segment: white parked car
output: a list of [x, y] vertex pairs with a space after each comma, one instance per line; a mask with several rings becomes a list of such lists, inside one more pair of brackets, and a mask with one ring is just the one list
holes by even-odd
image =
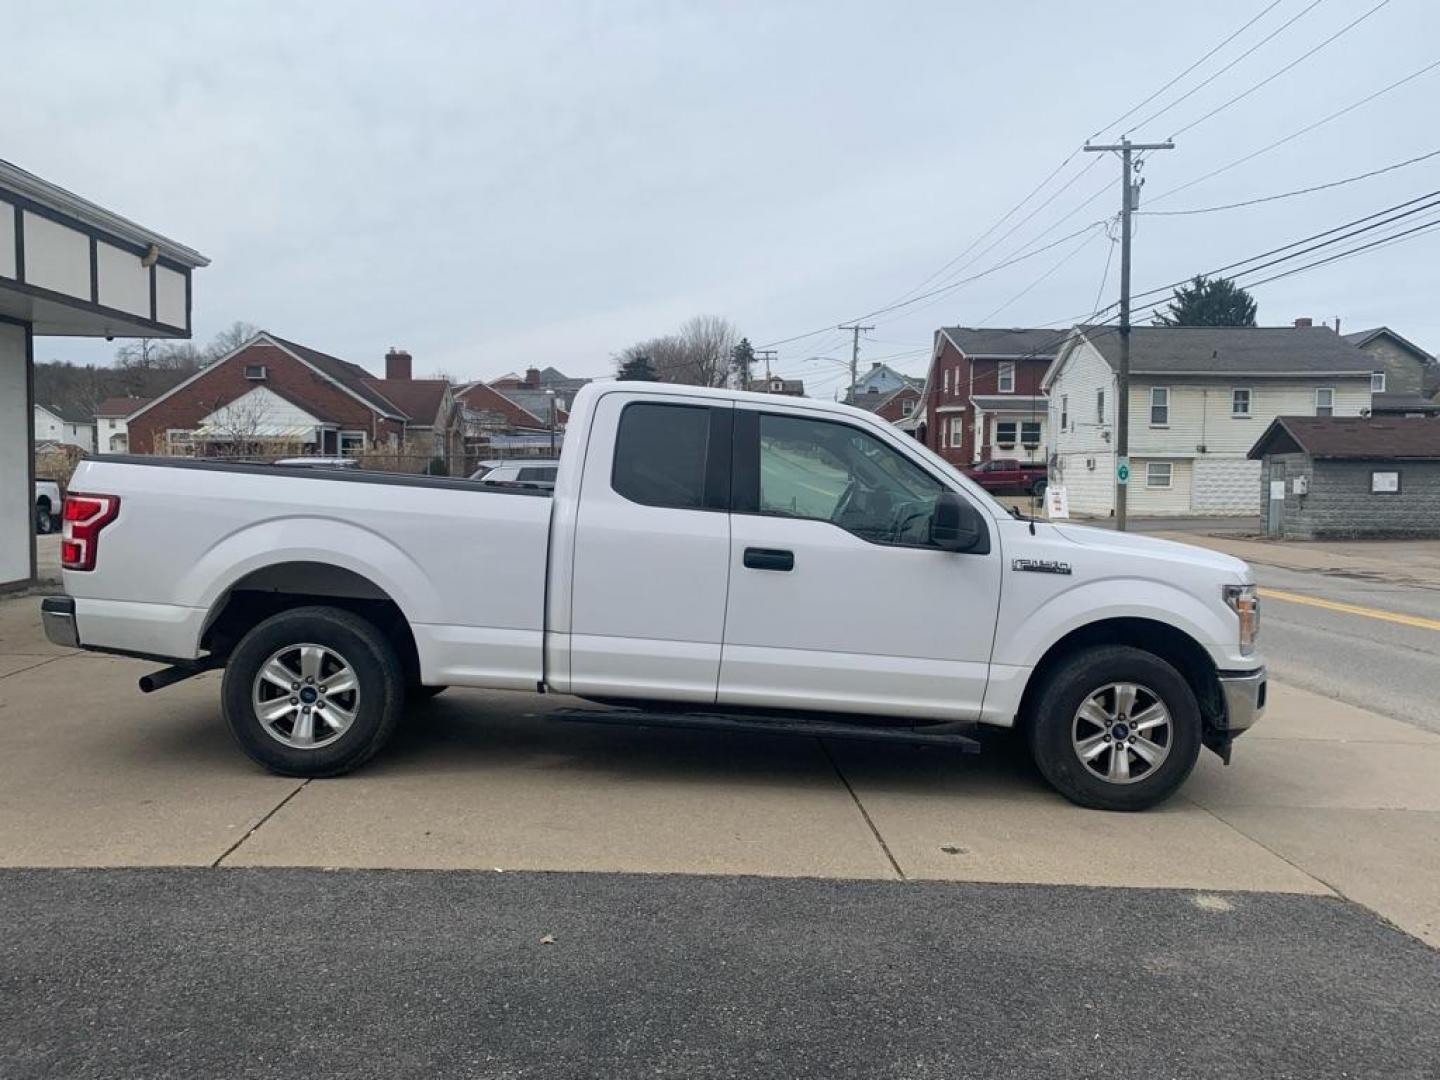
[[42, 601], [43, 622], [52, 641], [171, 663], [141, 681], [147, 690], [223, 665], [222, 714], [247, 754], [282, 775], [331, 776], [356, 768], [381, 748], [401, 718], [406, 697], [457, 685], [580, 695], [611, 706], [562, 716], [974, 746], [975, 725], [1023, 728], [1039, 769], [1058, 790], [1083, 806], [1138, 810], [1171, 795], [1191, 771], [1203, 744], [1222, 756], [1263, 711], [1267, 676], [1256, 648], [1257, 590], [1244, 562], [1212, 551], [1107, 530], [1019, 519], [935, 455], [870, 413], [820, 401], [650, 383], [603, 383], [577, 394], [553, 492], [399, 474], [337, 473], [179, 459], [86, 460], [78, 468], [65, 522], [64, 594]]
[[53, 532], [58, 525], [62, 507], [62, 499], [58, 482], [38, 479], [34, 483], [34, 525], [36, 533], [47, 534]]
[[527, 458], [523, 459], [505, 459], [481, 462], [470, 476], [470, 480], [480, 480], [488, 484], [498, 484], [532, 486], [549, 490], [554, 488], [559, 464], [558, 458]]

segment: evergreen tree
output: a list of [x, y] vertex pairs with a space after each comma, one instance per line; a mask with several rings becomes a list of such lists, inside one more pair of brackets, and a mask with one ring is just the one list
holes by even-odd
[[1153, 326], [1228, 326], [1251, 327], [1256, 325], [1256, 303], [1249, 293], [1227, 278], [1213, 278], [1197, 275], [1189, 284], [1175, 289], [1167, 310], [1155, 316]]
[[618, 381], [661, 381], [649, 356], [643, 353], [639, 353], [622, 359], [618, 369], [617, 377]]

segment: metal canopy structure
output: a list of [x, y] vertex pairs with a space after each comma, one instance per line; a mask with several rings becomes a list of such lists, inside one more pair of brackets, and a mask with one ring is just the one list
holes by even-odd
[[35, 577], [33, 527], [33, 341], [36, 336], [187, 338], [191, 335], [192, 272], [209, 264], [201, 254], [7, 162], [0, 160], [0, 589], [25, 585]]

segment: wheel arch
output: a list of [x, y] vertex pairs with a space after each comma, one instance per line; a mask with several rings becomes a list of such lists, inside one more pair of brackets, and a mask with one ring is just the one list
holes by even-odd
[[417, 647], [406, 613], [392, 596], [363, 573], [341, 566], [301, 559], [274, 562], [248, 571], [224, 589], [209, 609], [201, 635], [200, 646], [216, 656], [225, 657], [252, 627], [278, 613], [298, 607], [327, 606], [342, 609], [365, 619], [382, 632], [393, 644], [408, 678], [418, 681], [419, 663]]
[[1056, 666], [1079, 650], [1102, 645], [1124, 645], [1158, 656], [1177, 669], [1195, 694], [1205, 726], [1204, 744], [1224, 755], [1220, 746], [1211, 744], [1220, 741], [1224, 718], [1224, 701], [1215, 664], [1206, 648], [1183, 630], [1161, 620], [1132, 616], [1118, 616], [1098, 620], [1073, 629], [1051, 644], [1031, 671], [1021, 698], [1016, 718], [1022, 727], [1029, 723], [1035, 701]]

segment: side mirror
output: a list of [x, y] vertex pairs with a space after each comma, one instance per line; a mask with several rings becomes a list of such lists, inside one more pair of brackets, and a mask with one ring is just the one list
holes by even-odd
[[931, 521], [930, 538], [934, 545], [946, 551], [985, 554], [989, 552], [989, 534], [981, 514], [970, 503], [954, 492], [948, 489], [941, 492], [936, 502]]

